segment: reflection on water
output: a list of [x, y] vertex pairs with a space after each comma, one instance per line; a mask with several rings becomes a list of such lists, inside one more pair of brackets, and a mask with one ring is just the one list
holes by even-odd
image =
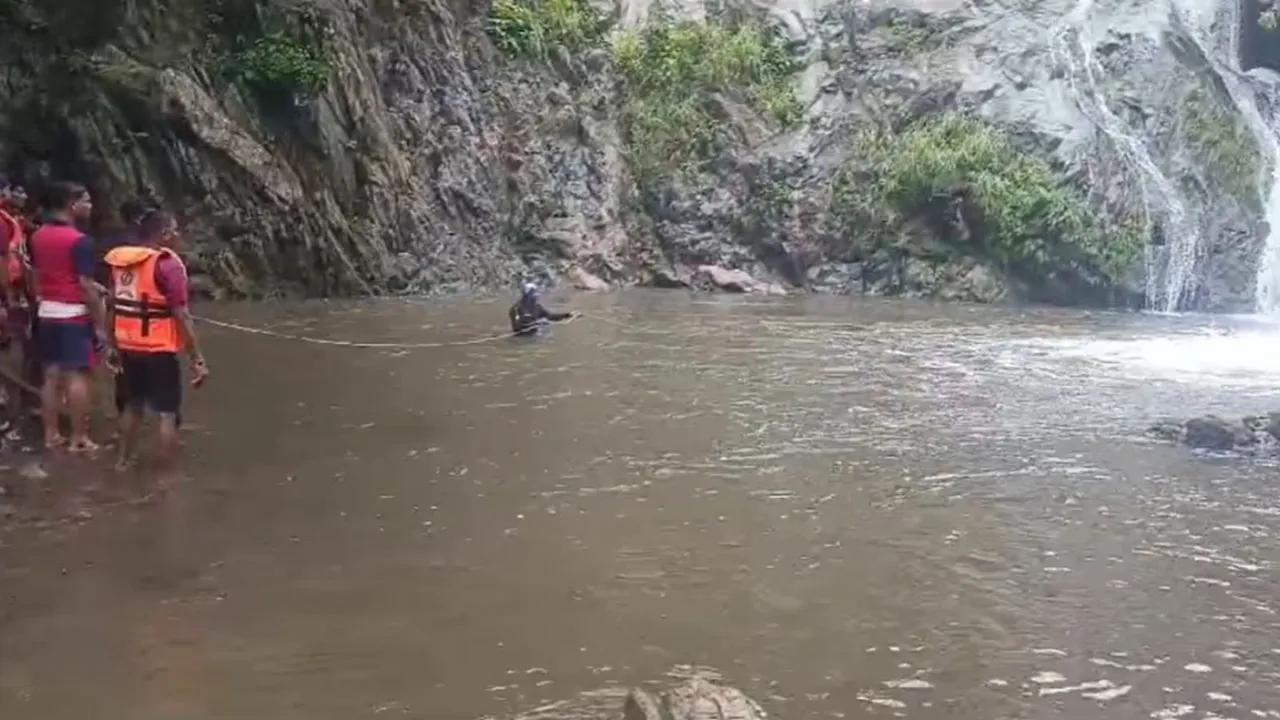
[[[551, 338], [410, 352], [320, 347], [205, 328], [215, 380], [193, 401], [189, 483], [165, 503], [98, 505], [85, 521], [11, 523], [0, 531], [0, 718], [470, 718], [527, 708], [602, 686], [643, 682], [681, 663], [712, 665], [780, 716], [1135, 717], [1280, 717], [1280, 643], [1273, 567], [1280, 521], [1272, 467], [1200, 459], [1137, 434], [1155, 417], [1215, 411], [1239, 415], [1272, 409], [1280, 335], [1250, 319], [1169, 318], [815, 299], [764, 301], [640, 293], [572, 299], [589, 317], [555, 329]], [[219, 317], [319, 337], [392, 342], [460, 341], [502, 326], [505, 303], [378, 303], [217, 308]]]

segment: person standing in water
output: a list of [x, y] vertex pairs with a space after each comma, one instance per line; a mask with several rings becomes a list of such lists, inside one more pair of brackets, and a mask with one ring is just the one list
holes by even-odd
[[160, 450], [165, 464], [175, 462], [179, 444], [177, 435], [182, 394], [182, 375], [178, 355], [185, 350], [190, 360], [191, 384], [198, 389], [209, 376], [208, 366], [200, 350], [192, 319], [188, 311], [189, 289], [187, 270], [174, 249], [180, 237], [176, 217], [162, 209], [145, 212], [138, 223], [134, 242], [111, 249], [103, 259], [111, 269], [109, 358], [116, 373], [116, 405], [121, 408], [117, 467], [123, 469], [131, 462], [144, 409], [149, 409], [158, 415]]
[[41, 399], [46, 448], [58, 447], [64, 442], [58, 426], [64, 395], [72, 427], [68, 447], [71, 451], [91, 451], [99, 447], [89, 438], [89, 419], [92, 403], [91, 373], [94, 360], [95, 339], [106, 342], [104, 301], [94, 280], [95, 260], [93, 240], [76, 226], [89, 220], [93, 207], [90, 195], [84, 185], [60, 182], [50, 186], [46, 206], [49, 212], [45, 223], [30, 237], [29, 248], [37, 320], [36, 343], [44, 369]]
[[522, 296], [510, 307], [509, 316], [513, 335], [525, 337], [535, 335], [541, 325], [547, 322], [556, 322], [570, 319], [576, 315], [572, 312], [557, 313], [548, 311], [540, 302], [538, 286], [533, 283], [526, 283], [523, 287]]

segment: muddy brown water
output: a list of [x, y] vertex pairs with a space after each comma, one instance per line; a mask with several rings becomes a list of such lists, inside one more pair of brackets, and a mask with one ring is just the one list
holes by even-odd
[[[779, 717], [1280, 717], [1280, 580], [1275, 571], [1280, 523], [1280, 467], [1202, 457], [1142, 439], [1141, 428], [1155, 416], [1219, 410], [1232, 415], [1278, 407], [1280, 330], [1244, 319], [1172, 318], [826, 299], [692, 298], [681, 293], [564, 297], [589, 314], [542, 339], [402, 352], [311, 345], [203, 327], [214, 378], [191, 402], [186, 482], [163, 502], [98, 504], [87, 499], [81, 518], [39, 517], [58, 508], [24, 508], [0, 529], [0, 719], [177, 719], [469, 718], [505, 714], [598, 687], [653, 679], [680, 662], [713, 665]], [[217, 318], [328, 338], [415, 342], [448, 341], [500, 331], [506, 302], [384, 302], [207, 308]], [[92, 462], [55, 467], [58, 488], [103, 479]]]

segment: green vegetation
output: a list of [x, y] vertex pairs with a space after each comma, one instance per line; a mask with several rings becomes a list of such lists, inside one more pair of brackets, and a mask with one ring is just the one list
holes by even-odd
[[717, 96], [740, 100], [786, 127], [798, 122], [802, 110], [791, 83], [797, 67], [782, 41], [760, 25], [749, 21], [736, 24], [659, 24], [618, 36], [614, 46], [615, 58], [629, 89], [624, 118], [640, 185], [650, 191], [672, 175], [699, 171], [731, 142], [731, 121], [718, 109]]
[[1189, 147], [1199, 162], [1225, 190], [1241, 202], [1253, 206], [1260, 201], [1258, 182], [1262, 172], [1262, 156], [1256, 140], [1241, 117], [1225, 108], [1203, 89], [1195, 88], [1185, 98], [1183, 104], [1183, 130]]
[[587, 0], [494, 0], [489, 21], [489, 32], [497, 46], [510, 56], [546, 60], [553, 49], [562, 47], [572, 52], [579, 51], [600, 44], [609, 21]]
[[324, 88], [330, 68], [319, 52], [301, 41], [282, 32], [277, 32], [260, 37], [233, 55], [229, 67], [234, 78], [257, 92], [268, 94], [313, 95]]
[[959, 114], [951, 113], [921, 121], [899, 133], [879, 128], [862, 130], [857, 139], [858, 167], [844, 171], [833, 186], [832, 211], [845, 236], [868, 235], [880, 238], [899, 238], [906, 221], [950, 206], [944, 202], [961, 195], [974, 202], [984, 221], [986, 237], [980, 238], [987, 250], [1008, 267], [1044, 273], [1061, 264], [1063, 255], [1081, 257], [1116, 279], [1129, 270], [1142, 251], [1142, 231], [1135, 224], [1113, 225], [1098, 218], [1074, 190], [1060, 181], [1047, 162], [1018, 150], [1003, 133], [987, 123]]

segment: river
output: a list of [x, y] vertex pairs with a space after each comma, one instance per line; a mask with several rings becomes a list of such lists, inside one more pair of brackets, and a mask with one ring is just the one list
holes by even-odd
[[[402, 352], [313, 345], [202, 326], [214, 376], [190, 401], [187, 480], [161, 502], [84, 502], [75, 515], [35, 501], [0, 527], [0, 717], [10, 720], [472, 718], [503, 715], [599, 686], [650, 680], [683, 663], [713, 666], [779, 717], [1280, 717], [1280, 578], [1272, 564], [1280, 544], [1280, 504], [1275, 465], [1199, 456], [1142, 437], [1149, 420], [1215, 411], [1234, 416], [1280, 408], [1280, 328], [1247, 318], [1170, 317], [821, 298], [771, 300], [633, 292], [560, 299], [588, 313], [544, 338]], [[215, 318], [319, 337], [406, 343], [454, 341], [502, 330], [506, 302], [380, 301], [211, 307]], [[60, 494], [104, 481], [94, 465], [54, 467]], [[128, 496], [139, 478], [107, 479], [94, 497]]]

